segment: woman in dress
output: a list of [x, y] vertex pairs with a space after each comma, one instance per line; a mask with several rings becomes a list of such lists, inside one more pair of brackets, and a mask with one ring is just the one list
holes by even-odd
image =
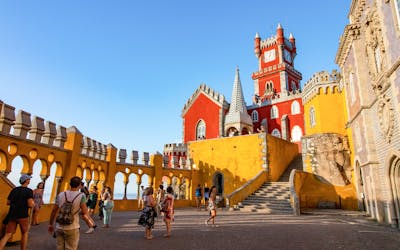
[[170, 237], [171, 235], [171, 223], [174, 219], [174, 202], [173, 189], [170, 185], [167, 189], [167, 193], [164, 198], [162, 209], [164, 213], [164, 221], [166, 225], [166, 227], [167, 233], [163, 236], [166, 237]]
[[154, 219], [156, 215], [156, 213], [154, 207], [156, 206], [156, 202], [153, 196], [153, 192], [154, 192], [152, 187], [147, 187], [143, 194], [144, 206], [144, 207], [138, 223], [144, 227], [145, 227], [145, 236], [149, 241], [153, 238], [151, 229], [154, 228]]
[[38, 183], [37, 187], [33, 192], [33, 197], [35, 204], [35, 205], [33, 209], [33, 213], [31, 225], [39, 225], [38, 221], [38, 217], [41, 206], [42, 205], [44, 204], [43, 200], [44, 186], [44, 182], [39, 182], [41, 183]]
[[114, 205], [112, 198], [112, 194], [111, 189], [110, 187], [106, 187], [104, 194], [102, 195], [102, 199], [104, 203], [103, 208], [103, 216], [104, 214], [103, 223], [104, 223], [103, 228], [108, 228], [111, 220], [111, 216]]
[[212, 186], [209, 192], [209, 199], [208, 208], [210, 212], [210, 216], [205, 222], [206, 225], [208, 225], [208, 224], [211, 219], [212, 223], [212, 226], [215, 226], [216, 208], [216, 186]]

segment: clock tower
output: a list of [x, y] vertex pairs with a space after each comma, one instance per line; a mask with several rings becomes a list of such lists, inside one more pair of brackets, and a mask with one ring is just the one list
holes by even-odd
[[281, 25], [279, 24], [276, 31], [276, 35], [262, 41], [258, 33], [255, 35], [255, 54], [258, 60], [258, 72], [256, 72], [252, 75], [255, 85], [255, 99], [262, 102], [272, 97], [286, 95], [290, 92], [300, 89], [300, 81], [302, 78], [302, 74], [294, 69], [294, 59], [296, 56], [296, 48], [295, 39], [291, 33], [288, 39], [284, 37], [284, 31]]
[[258, 70], [251, 75], [254, 82], [254, 90], [253, 103], [247, 110], [252, 117], [255, 132], [261, 130], [284, 139], [299, 143], [304, 130], [303, 113], [300, 84], [302, 77], [301, 73], [294, 69], [294, 60], [297, 54], [295, 39], [291, 33], [286, 39], [282, 26], [279, 23], [275, 35], [264, 40], [263, 41], [257, 32], [254, 41], [254, 49], [255, 55], [258, 61]]

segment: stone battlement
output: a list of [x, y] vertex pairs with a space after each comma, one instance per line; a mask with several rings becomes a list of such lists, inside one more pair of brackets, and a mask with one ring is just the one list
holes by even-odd
[[340, 72], [336, 71], [337, 70], [332, 70], [331, 74], [327, 71], [321, 71], [316, 73], [308, 80], [304, 86], [303, 91], [303, 103], [307, 102], [315, 96], [321, 93], [327, 94], [329, 89], [332, 94], [335, 90], [341, 93], [342, 89], [340, 84], [341, 76]]
[[164, 147], [164, 155], [165, 153], [176, 152], [186, 152], [187, 150], [187, 145], [184, 143], [172, 143], [168, 144], [165, 144]]

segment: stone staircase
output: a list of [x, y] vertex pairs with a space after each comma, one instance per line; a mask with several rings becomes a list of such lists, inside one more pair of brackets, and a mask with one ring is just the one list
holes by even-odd
[[289, 165], [285, 172], [282, 175], [278, 182], [266, 182], [254, 193], [241, 202], [234, 208], [235, 210], [251, 212], [259, 212], [271, 214], [292, 214], [293, 210], [290, 203], [290, 191], [289, 180], [290, 172], [294, 169], [302, 169], [302, 158], [300, 153]]

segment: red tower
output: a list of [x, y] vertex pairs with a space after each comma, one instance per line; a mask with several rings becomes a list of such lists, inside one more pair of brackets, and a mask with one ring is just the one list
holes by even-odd
[[254, 51], [258, 61], [258, 70], [252, 74], [255, 90], [254, 89], [253, 105], [247, 107], [248, 111], [252, 118], [255, 132], [262, 130], [284, 139], [299, 143], [304, 130], [303, 113], [303, 108], [301, 96], [300, 81], [302, 77], [301, 73], [294, 69], [294, 61], [296, 54], [296, 46], [294, 36], [290, 34], [289, 39], [285, 38], [283, 29], [279, 23], [276, 31], [276, 35], [262, 41], [258, 33], [255, 35], [255, 46]]

